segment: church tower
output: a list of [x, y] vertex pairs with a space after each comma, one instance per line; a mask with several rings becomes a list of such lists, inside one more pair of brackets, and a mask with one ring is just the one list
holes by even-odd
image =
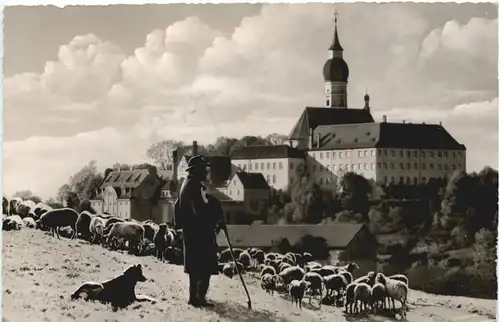
[[337, 20], [338, 13], [336, 10], [334, 14], [335, 18], [334, 34], [333, 41], [328, 51], [329, 58], [326, 62], [323, 69], [323, 73], [325, 84], [325, 106], [327, 107], [339, 109], [347, 109], [347, 85], [349, 73], [349, 69], [347, 64], [343, 58], [343, 49], [340, 43], [338, 35]]

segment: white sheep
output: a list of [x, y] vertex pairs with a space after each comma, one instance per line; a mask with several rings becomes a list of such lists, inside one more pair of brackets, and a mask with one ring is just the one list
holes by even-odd
[[375, 284], [376, 280], [376, 276], [377, 276], [375, 272], [371, 271], [372, 272], [367, 273], [367, 275], [360, 277], [357, 279], [353, 281], [356, 283], [365, 283], [371, 286], [372, 286]]
[[337, 274], [332, 274], [325, 277], [324, 278], [324, 282], [327, 294], [330, 298], [333, 294], [334, 290], [337, 294], [337, 296], [340, 296], [342, 292], [343, 289], [344, 291], [349, 283], [348, 282], [343, 275]]
[[285, 269], [281, 272], [280, 271], [279, 275], [283, 280], [285, 284], [285, 285], [289, 285], [293, 280], [302, 280], [305, 274], [305, 270], [300, 267], [296, 266], [292, 266]]
[[408, 286], [404, 282], [386, 277], [383, 273], [378, 273], [377, 281], [384, 285], [390, 298], [391, 298], [394, 310], [395, 312], [395, 305], [394, 300], [400, 301], [401, 305], [401, 316], [406, 319], [406, 311], [407, 307], [406, 304], [408, 293]]
[[409, 286], [409, 282], [407, 277], [405, 275], [401, 274], [397, 274], [395, 275], [389, 276], [390, 279], [398, 280], [403, 282], [408, 286]]
[[274, 267], [267, 265], [262, 265], [261, 272], [261, 276], [268, 274], [275, 275], [277, 272]]
[[345, 296], [345, 309], [346, 313], [351, 314], [353, 313], [353, 305], [355, 304], [354, 299], [355, 289], [357, 285], [357, 283], [351, 283], [346, 287]]
[[289, 293], [291, 297], [292, 303], [297, 303], [297, 304], [301, 310], [302, 308], [302, 300], [304, 296], [306, 290], [310, 285], [310, 283], [304, 280], [295, 280], [291, 281], [288, 288], [289, 288]]
[[323, 278], [320, 274], [312, 272], [309, 272], [304, 275], [304, 280], [310, 283], [309, 291], [310, 289], [309, 303], [311, 303], [312, 296], [315, 291], [318, 291], [320, 296], [319, 301], [319, 307], [321, 307], [321, 304], [323, 296], [323, 291], [322, 293], [323, 285]]
[[261, 288], [265, 290], [268, 293], [274, 294], [274, 293], [282, 282], [281, 278], [277, 275], [276, 274], [272, 275], [273, 274], [265, 273], [261, 278]]
[[371, 293], [371, 303], [372, 309], [383, 308], [385, 309], [385, 302], [387, 297], [387, 293], [386, 289], [384, 285], [380, 283], [376, 283], [372, 288]]
[[359, 312], [364, 311], [362, 312], [366, 313], [368, 309], [367, 306], [370, 304], [371, 300], [371, 286], [365, 283], [358, 283], [355, 288], [354, 291], [354, 298], [355, 308], [357, 308], [357, 304], [359, 300], [360, 303], [359, 308]]
[[34, 219], [30, 217], [26, 217], [22, 219], [23, 222], [26, 227], [31, 228], [36, 228], [36, 223]]
[[288, 263], [281, 263], [278, 268], [278, 272], [281, 272], [287, 268], [291, 267], [293, 266]]

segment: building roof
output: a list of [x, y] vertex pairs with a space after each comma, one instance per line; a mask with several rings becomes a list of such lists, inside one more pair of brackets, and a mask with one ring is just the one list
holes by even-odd
[[238, 178], [241, 182], [245, 190], [246, 189], [270, 189], [270, 187], [263, 175], [262, 173], [251, 173], [240, 171], [242, 172], [237, 172], [233, 175], [238, 177]]
[[218, 189], [209, 187], [207, 190], [207, 193], [213, 196], [220, 201], [227, 201], [232, 200], [231, 198], [224, 193], [219, 190]]
[[[285, 237], [293, 245], [297, 243], [302, 237], [308, 235], [325, 238], [330, 248], [345, 249], [363, 227], [363, 224], [334, 224], [330, 225], [227, 225], [228, 229], [230, 241], [233, 247], [271, 247]], [[217, 236], [217, 244], [222, 247], [227, 247], [227, 243], [223, 234]]]
[[246, 146], [233, 150], [231, 154], [231, 158], [235, 160], [242, 159], [266, 159], [289, 158], [304, 158], [304, 154], [303, 152], [288, 145], [282, 144], [284, 145], [260, 145]]
[[361, 149], [364, 148], [393, 148], [416, 149], [434, 149], [465, 150], [465, 146], [457, 142], [441, 125], [431, 124], [391, 123], [381, 122], [383, 123], [373, 123], [355, 124], [331, 126], [318, 126], [313, 134], [313, 146], [311, 150]]
[[232, 172], [232, 167], [231, 158], [228, 156], [207, 156], [206, 158], [210, 163], [210, 184], [213, 186], [223, 186], [225, 182], [231, 178]]
[[307, 149], [310, 129], [315, 129], [319, 126], [324, 125], [338, 125], [345, 124], [368, 123], [373, 123], [374, 120], [369, 110], [361, 109], [341, 109], [321, 107], [306, 107], [289, 135], [289, 139], [301, 140], [296, 148], [303, 149]]
[[137, 169], [139, 170], [118, 171], [114, 171], [110, 172], [106, 178], [105, 178], [101, 184], [101, 189], [108, 186], [112, 186], [118, 188], [135, 188], [139, 186], [142, 182], [149, 174], [148, 170], [144, 169]]

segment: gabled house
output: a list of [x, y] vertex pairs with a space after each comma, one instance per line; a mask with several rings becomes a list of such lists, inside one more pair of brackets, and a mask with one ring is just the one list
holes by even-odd
[[126, 171], [117, 170], [109, 172], [102, 182], [98, 189], [96, 196], [90, 200], [92, 208], [99, 213], [106, 212], [114, 216], [122, 218], [130, 218], [138, 220], [145, 220], [153, 218], [160, 194], [160, 190], [162, 182], [155, 171], [141, 169], [136, 170]]

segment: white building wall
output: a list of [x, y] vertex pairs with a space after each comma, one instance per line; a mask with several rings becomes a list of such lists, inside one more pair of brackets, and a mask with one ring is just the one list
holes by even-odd
[[379, 149], [377, 152], [377, 177], [380, 183], [389, 182], [398, 183], [403, 179], [404, 183], [415, 184], [426, 183], [432, 178], [442, 178], [449, 177], [456, 171], [466, 170], [466, 151], [451, 150], [403, 149]]
[[274, 159], [242, 159], [232, 160], [233, 164], [242, 170], [249, 173], [262, 173], [269, 185], [276, 190], [286, 190], [291, 183], [296, 182], [297, 178], [296, 170], [299, 165], [304, 163], [304, 160], [300, 158], [278, 158]]
[[103, 201], [101, 200], [90, 200], [91, 207], [98, 213], [103, 213]]
[[131, 218], [131, 207], [130, 200], [126, 199], [118, 199], [118, 211], [117, 216], [120, 218], [126, 219]]

